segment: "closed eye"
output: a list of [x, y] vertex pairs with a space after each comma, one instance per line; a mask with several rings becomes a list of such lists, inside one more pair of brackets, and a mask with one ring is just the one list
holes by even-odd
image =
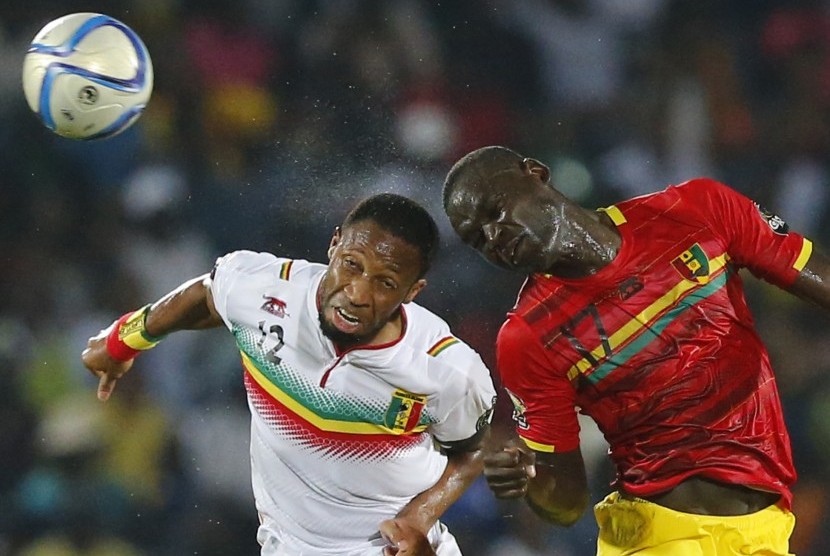
[[344, 258], [342, 264], [347, 268], [351, 270], [359, 270], [359, 266], [357, 262], [353, 259], [349, 258]]
[[478, 227], [471, 223], [470, 225], [466, 225], [458, 229], [459, 236], [463, 243], [475, 249], [480, 249], [483, 245], [486, 239], [484, 234], [483, 227]]

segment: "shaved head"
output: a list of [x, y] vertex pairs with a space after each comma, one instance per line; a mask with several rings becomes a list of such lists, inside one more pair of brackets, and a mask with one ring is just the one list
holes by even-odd
[[519, 171], [524, 157], [511, 149], [501, 146], [488, 146], [473, 151], [461, 158], [452, 166], [445, 179], [443, 189], [443, 205], [446, 210], [452, 193], [460, 186], [470, 187], [483, 183], [503, 171], [515, 170]]

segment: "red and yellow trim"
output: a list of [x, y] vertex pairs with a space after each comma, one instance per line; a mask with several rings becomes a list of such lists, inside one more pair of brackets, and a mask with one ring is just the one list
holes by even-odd
[[803, 270], [810, 258], [812, 254], [813, 249], [813, 245], [812, 241], [806, 238], [803, 238], [803, 242], [801, 250], [796, 260], [793, 265], [793, 268], [799, 272]]
[[551, 453], [555, 453], [555, 446], [541, 443], [530, 440], [520, 435], [520, 438], [524, 441], [527, 446], [533, 450], [538, 452]]

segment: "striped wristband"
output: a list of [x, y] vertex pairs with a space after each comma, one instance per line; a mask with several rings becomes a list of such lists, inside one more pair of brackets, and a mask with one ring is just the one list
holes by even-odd
[[138, 310], [125, 314], [116, 321], [106, 339], [106, 347], [110, 356], [117, 361], [126, 361], [134, 358], [142, 351], [148, 350], [155, 347], [164, 337], [154, 337], [148, 334], [145, 328], [146, 317], [151, 305], [149, 304]]

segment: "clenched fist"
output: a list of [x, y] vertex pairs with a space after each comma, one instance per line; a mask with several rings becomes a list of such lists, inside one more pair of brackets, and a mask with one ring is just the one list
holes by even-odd
[[497, 498], [523, 498], [527, 493], [529, 480], [536, 476], [535, 461], [535, 453], [522, 444], [508, 446], [498, 451], [487, 453], [484, 458], [484, 474], [489, 486]]

